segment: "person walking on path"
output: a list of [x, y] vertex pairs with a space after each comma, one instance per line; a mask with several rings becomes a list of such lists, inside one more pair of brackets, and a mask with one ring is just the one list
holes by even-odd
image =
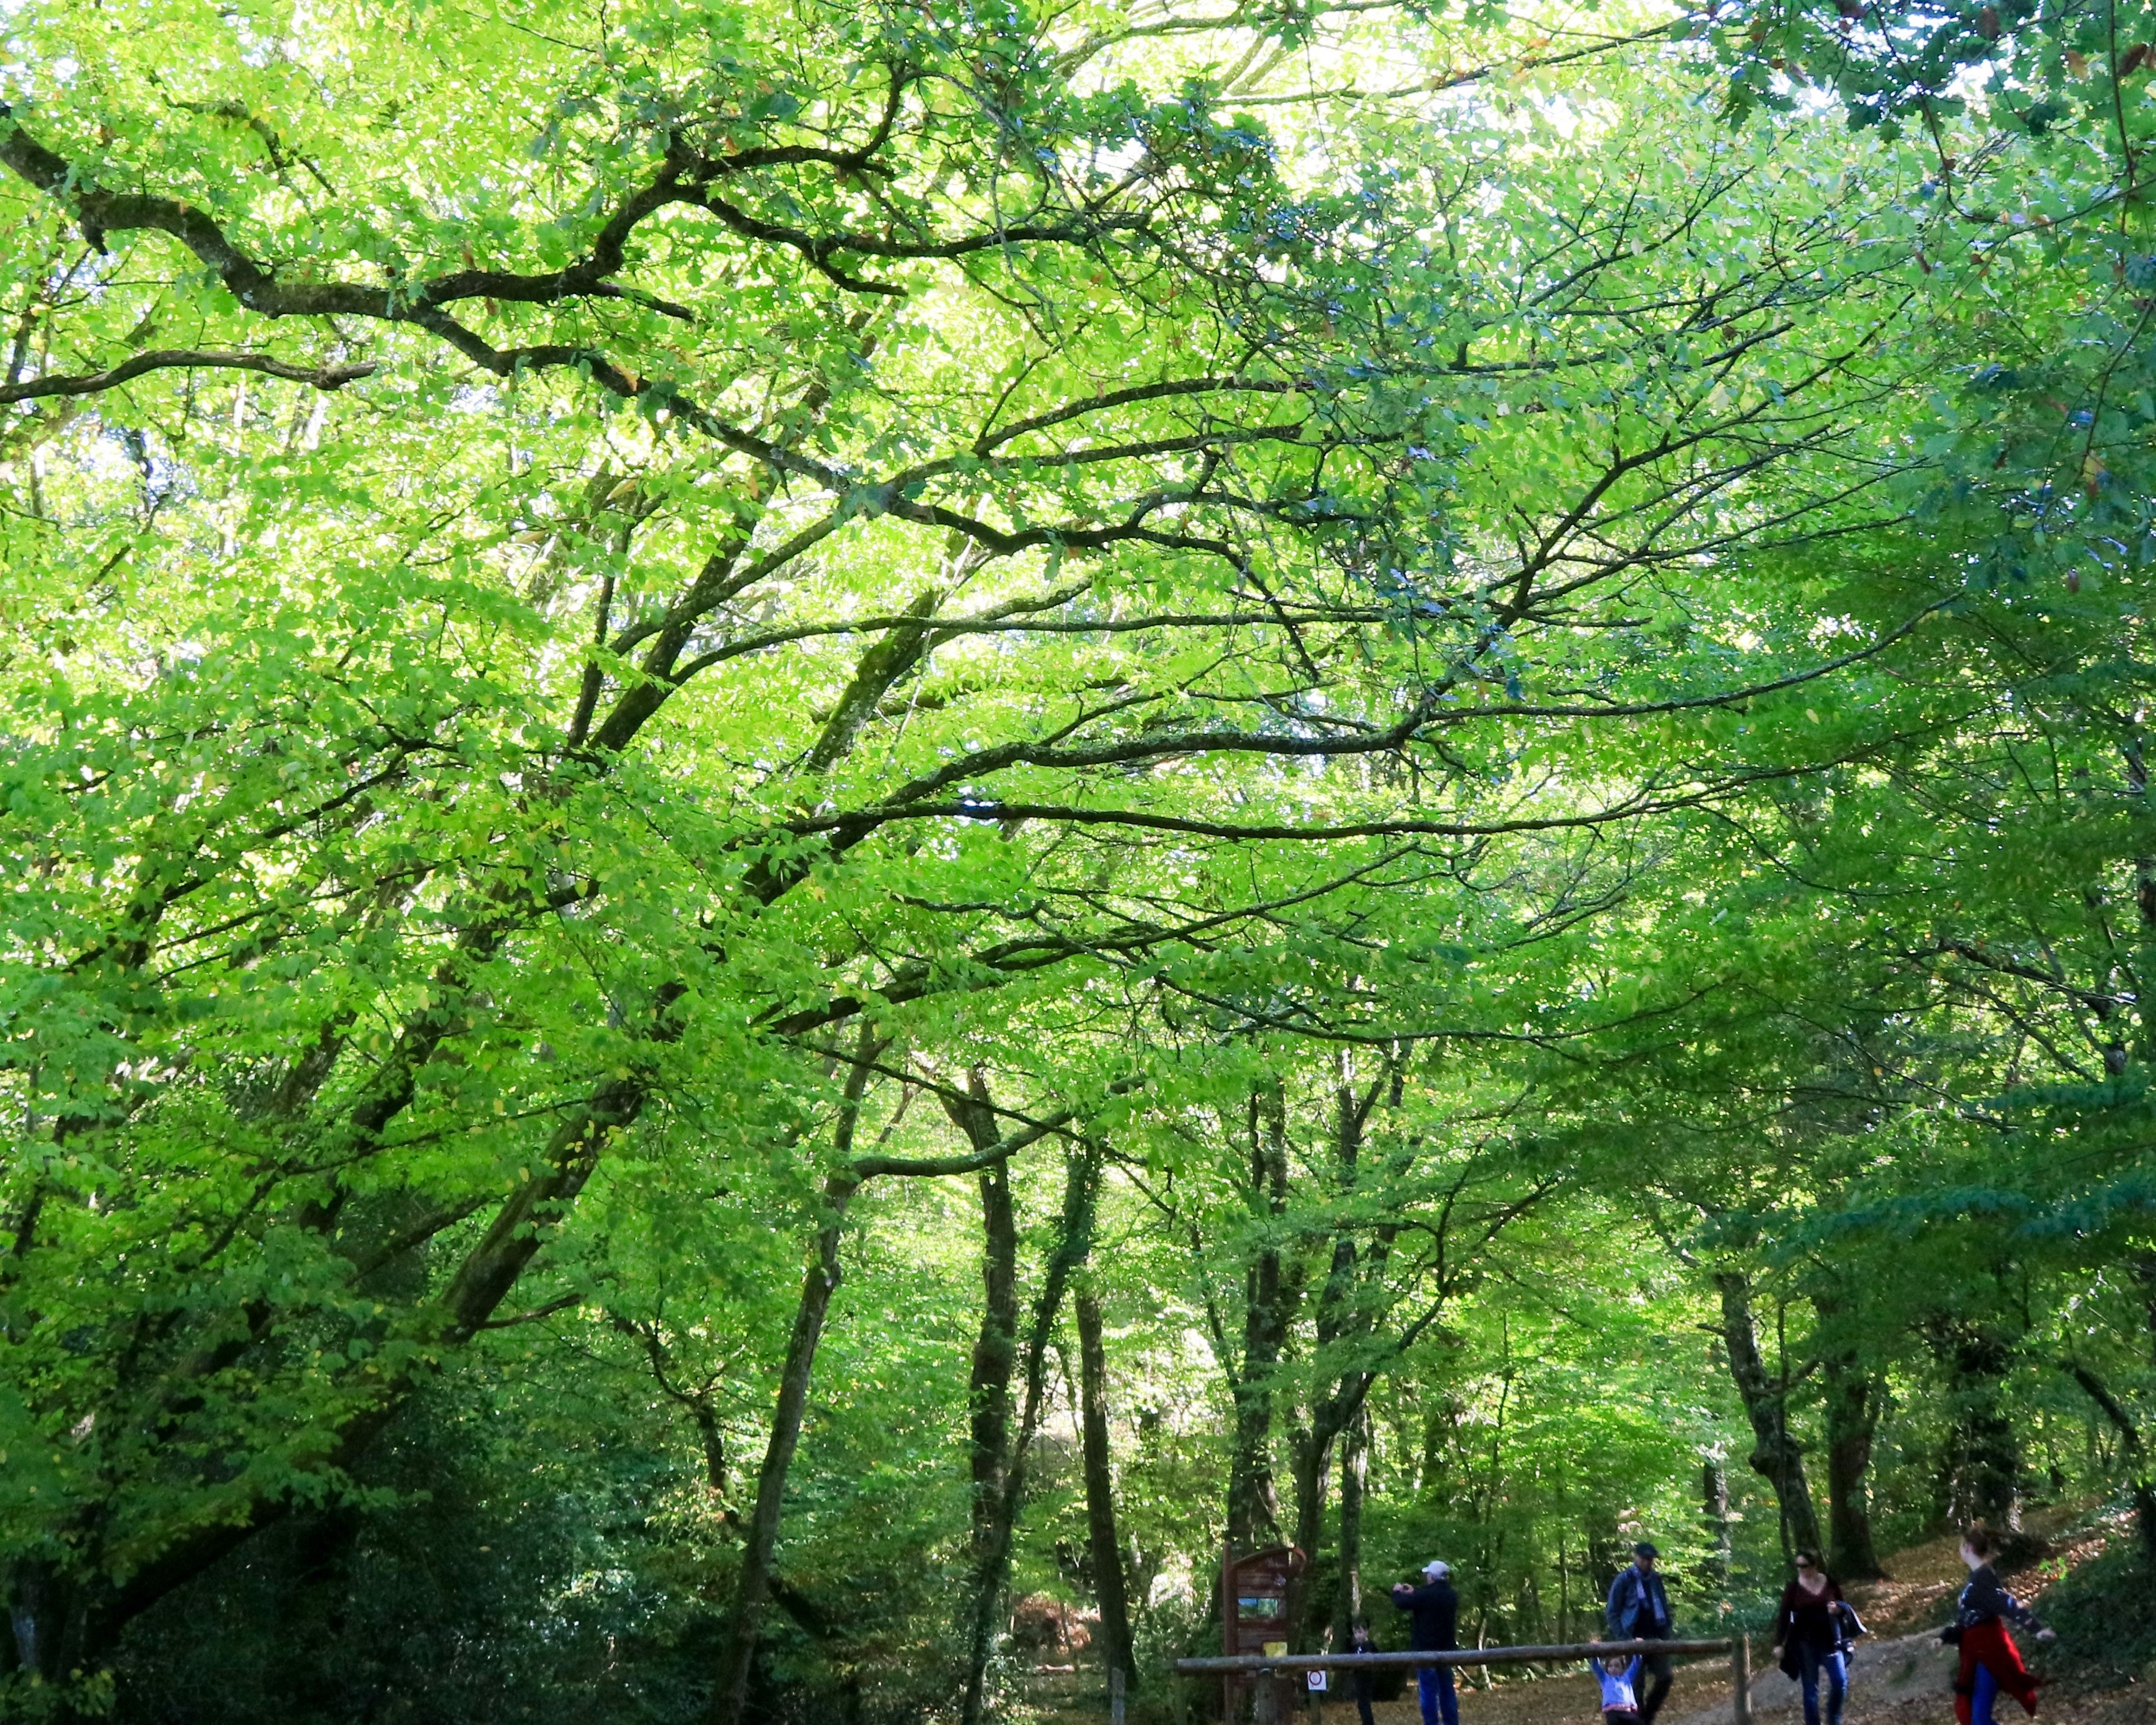
[[[1359, 1725], [1374, 1725], [1373, 1710], [1375, 1686], [1375, 1673], [1368, 1668], [1358, 1668], [1351, 1673], [1352, 1689], [1358, 1715]], [[1358, 1623], [1353, 1627], [1351, 1651], [1356, 1654], [1369, 1654], [1377, 1651], [1368, 1624]]]
[[1773, 1656], [1784, 1672], [1801, 1682], [1805, 1725], [1821, 1725], [1820, 1692], [1822, 1676], [1826, 1686], [1825, 1725], [1841, 1725], [1847, 1692], [1848, 1654], [1852, 1638], [1865, 1632], [1834, 1579], [1825, 1570], [1816, 1553], [1800, 1550], [1794, 1557], [1795, 1577], [1784, 1589], [1775, 1620]]
[[[1674, 1622], [1663, 1581], [1656, 1571], [1660, 1552], [1650, 1542], [1642, 1541], [1634, 1546], [1634, 1563], [1617, 1574], [1609, 1593], [1606, 1614], [1609, 1633], [1617, 1640], [1670, 1639]], [[1640, 1725], [1652, 1725], [1668, 1695], [1673, 1681], [1673, 1666], [1667, 1653], [1643, 1656], [1645, 1671], [1653, 1680], [1640, 1705]]]
[[1589, 1661], [1600, 1688], [1603, 1725], [1636, 1725], [1640, 1717], [1636, 1689], [1644, 1662], [1640, 1656], [1619, 1656]]
[[[1450, 1580], [1450, 1567], [1443, 1562], [1433, 1561], [1424, 1568], [1424, 1584], [1418, 1588], [1404, 1581], [1395, 1584], [1390, 1593], [1394, 1607], [1410, 1615], [1410, 1648], [1414, 1651], [1456, 1651], [1458, 1596]], [[1424, 1725], [1458, 1725], [1458, 1710], [1453, 1670], [1449, 1666], [1419, 1666], [1417, 1673], [1420, 1710]]]
[[1955, 1686], [1957, 1717], [1961, 1725], [1994, 1725], [1994, 1706], [2001, 1690], [2015, 1697], [2030, 1716], [2036, 1712], [2036, 1680], [2027, 1671], [2005, 1624], [2010, 1620], [2042, 1640], [2055, 1640], [2056, 1634], [2003, 1588], [1991, 1561], [1996, 1549], [1992, 1534], [1980, 1522], [1964, 1531], [1959, 1553], [1971, 1575], [1957, 1599], [1955, 1620], [1940, 1639], [1959, 1648], [1959, 1669]]

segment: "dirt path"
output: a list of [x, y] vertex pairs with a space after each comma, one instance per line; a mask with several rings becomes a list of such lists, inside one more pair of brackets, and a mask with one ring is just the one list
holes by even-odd
[[[1952, 1686], [1956, 1656], [1937, 1640], [1937, 1627], [1950, 1615], [1951, 1599], [1967, 1576], [1952, 1536], [1896, 1553], [1887, 1561], [1893, 1579], [1854, 1587], [1850, 1593], [1874, 1633], [1861, 1644], [1853, 1666], [1844, 1725], [1954, 1725]], [[1462, 1692], [1460, 1725], [1599, 1725], [1598, 1690], [1584, 1671], [1577, 1679], [1557, 1678]], [[2045, 1693], [2038, 1717], [2047, 1725], [2156, 1725], [2156, 1681], [2123, 1693], [2079, 1693], [2064, 1688]], [[1659, 1725], [1728, 1725], [1732, 1712], [1727, 1666], [1715, 1659], [1681, 1667]], [[2053, 1543], [2051, 1553], [2032, 1574], [2015, 1578], [2016, 1587], [2047, 1584], [2100, 1552], [2105, 1535], [2098, 1529], [2068, 1534], [2086, 1507], [2064, 1507], [2030, 1513], [2027, 1531]], [[1754, 1676], [1752, 1707], [1761, 1725], [1800, 1725], [1803, 1717], [1799, 1685], [1770, 1666]], [[1407, 1699], [1374, 1708], [1378, 1725], [1420, 1725], [1411, 1691]], [[1355, 1725], [1353, 1706], [1334, 1702], [1323, 1707], [1323, 1725]], [[2024, 1717], [2010, 1703], [1999, 1717], [2005, 1725]], [[1754, 1659], [1764, 1662], [1765, 1649], [1755, 1645]]]
[[[1867, 1645], [1852, 1671], [1845, 1725], [1953, 1725], [1954, 1656], [1929, 1630]], [[1599, 1725], [1598, 1690], [1584, 1674], [1576, 1680], [1557, 1678], [1463, 1693], [1460, 1725]], [[2156, 1692], [2146, 1686], [2122, 1695], [2047, 1694], [2039, 1708], [2041, 1725], [2156, 1725]], [[1727, 1666], [1716, 1662], [1680, 1670], [1661, 1725], [1729, 1725], [1732, 1712]], [[1755, 1679], [1753, 1693], [1753, 1716], [1763, 1725], [1796, 1725], [1802, 1718], [1800, 1689], [1795, 1682], [1772, 1669]], [[1410, 1697], [1373, 1709], [1378, 1725], [1419, 1725], [1419, 1712]], [[1322, 1725], [1355, 1725], [1353, 1704], [1335, 1700], [1322, 1707]], [[1999, 1713], [2000, 1725], [2022, 1719], [2019, 1707], [2008, 1704]]]
[[[1858, 1645], [1843, 1725], [1953, 1725], [1954, 1654], [1936, 1638], [1966, 1574], [1950, 1537], [1897, 1553], [1887, 1561], [1894, 1579], [1850, 1589], [1873, 1634]], [[1599, 1725], [1599, 1689], [1583, 1667], [1577, 1675], [1460, 1689], [1460, 1725]], [[2092, 1692], [2066, 1685], [2044, 1692], [2038, 1717], [2042, 1725], [2156, 1725], [2156, 1666], [2127, 1689]], [[2017, 1589], [2031, 1594], [2099, 1553], [2105, 1532], [2076, 1522], [2082, 1512], [2070, 1507], [2031, 1515], [2029, 1531], [2052, 1543], [2044, 1561], [2012, 1579]], [[1733, 1714], [1727, 1661], [1714, 1658], [1681, 1666], [1659, 1725], [1728, 1725]], [[1088, 1725], [1105, 1715], [1096, 1672], [1040, 1681], [1033, 1697], [1040, 1725]], [[1758, 1725], [1802, 1725], [1800, 1687], [1770, 1666], [1755, 1676], [1751, 1702]], [[1353, 1702], [1340, 1695], [1297, 1715], [1298, 1725], [1356, 1725]], [[1412, 1684], [1405, 1697], [1373, 1707], [1376, 1725], [1420, 1725]], [[1999, 1712], [2000, 1725], [2015, 1725], [2024, 1716], [2010, 1702]], [[1753, 1658], [1764, 1662], [1765, 1648], [1755, 1644]]]
[[[1951, 1690], [1958, 1656], [1938, 1640], [1936, 1631], [1928, 1630], [1886, 1640], [1869, 1640], [1862, 1644], [1851, 1670], [1849, 1705], [1844, 1725], [1892, 1715], [1898, 1709], [1915, 1703], [1948, 1720], [1952, 1717]], [[1802, 1717], [1800, 1685], [1772, 1667], [1755, 1678], [1751, 1689], [1754, 1717], [1767, 1722]], [[1676, 1719], [1675, 1725], [1724, 1725], [1732, 1717], [1732, 1708], [1727, 1702]]]

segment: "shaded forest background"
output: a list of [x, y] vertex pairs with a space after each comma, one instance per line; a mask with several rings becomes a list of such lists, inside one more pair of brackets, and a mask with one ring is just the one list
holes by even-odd
[[1664, 1548], [1686, 1628], [1755, 1627], [1802, 1547], [1852, 1581], [1959, 1522], [2107, 1517], [2117, 1538], [2092, 1596], [2143, 1598], [2156, 1557], [2155, 815], [2148, 785], [2156, 288], [2147, 180], [2156, 13], [2123, 0], [1644, 8], [1093, 0], [1047, 5], [26, 3], [0, 17], [0, 1711], [23, 1719], [795, 1721], [1020, 1717], [1029, 1613], [1081, 1609], [1148, 1719], [1205, 1706], [1167, 1665], [1217, 1641], [1219, 1553], [1288, 1540], [1313, 1555], [1286, 1636], [1331, 1647], [1428, 1558], [1454, 1564], [1475, 1642], [1584, 1637], [1634, 1538]]

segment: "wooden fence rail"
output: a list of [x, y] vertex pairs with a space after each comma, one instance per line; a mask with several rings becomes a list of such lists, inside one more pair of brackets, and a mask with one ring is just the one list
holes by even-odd
[[1174, 1671], [1185, 1676], [1282, 1674], [1312, 1671], [1348, 1671], [1411, 1667], [1451, 1667], [1596, 1659], [1636, 1654], [1687, 1656], [1727, 1653], [1731, 1657], [1734, 1725], [1751, 1725], [1749, 1642], [1739, 1637], [1681, 1640], [1672, 1640], [1488, 1647], [1440, 1651], [1424, 1651], [1349, 1654], [1213, 1656], [1176, 1660]]
[[1174, 1662], [1177, 1672], [1191, 1675], [1284, 1671], [1375, 1669], [1408, 1666], [1450, 1666], [1588, 1659], [1650, 1653], [1692, 1655], [1729, 1652], [1735, 1644], [1727, 1638], [1691, 1640], [1664, 1640], [1543, 1645], [1511, 1645], [1442, 1651], [1424, 1651], [1353, 1654], [1211, 1656], [1185, 1658]]

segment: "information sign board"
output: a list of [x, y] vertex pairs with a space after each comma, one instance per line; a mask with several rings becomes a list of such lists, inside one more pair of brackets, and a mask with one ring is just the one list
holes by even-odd
[[[1288, 1651], [1285, 1637], [1291, 1598], [1308, 1564], [1306, 1554], [1298, 1548], [1284, 1545], [1268, 1548], [1237, 1558], [1230, 1549], [1223, 1552], [1223, 1651], [1229, 1655], [1282, 1656]], [[1291, 1715], [1296, 1684], [1289, 1674], [1275, 1674], [1262, 1679], [1226, 1679], [1225, 1718], [1232, 1725], [1245, 1717], [1246, 1706], [1259, 1722], [1286, 1721]]]

